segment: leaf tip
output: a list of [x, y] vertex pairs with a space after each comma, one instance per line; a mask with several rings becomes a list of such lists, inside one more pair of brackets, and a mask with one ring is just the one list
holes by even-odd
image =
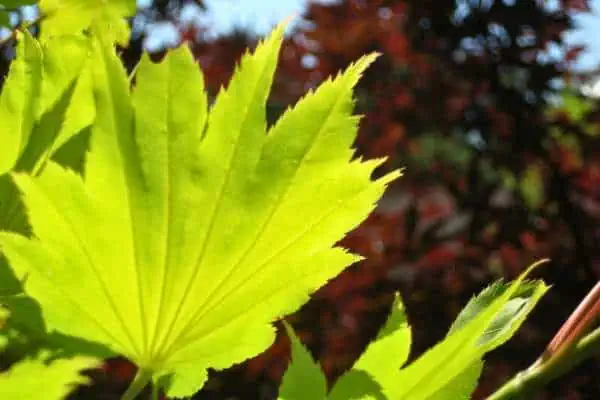
[[521, 280], [525, 279], [527, 276], [531, 274], [531, 272], [541, 266], [541, 265], [549, 263], [551, 260], [548, 258], [544, 258], [535, 262], [529, 266], [521, 276], [520, 279]]

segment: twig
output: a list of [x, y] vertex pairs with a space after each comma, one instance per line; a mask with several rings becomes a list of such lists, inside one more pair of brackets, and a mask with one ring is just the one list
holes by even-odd
[[551, 359], [557, 360], [560, 356], [562, 352], [566, 351], [572, 345], [591, 327], [600, 314], [600, 281], [595, 286], [578, 306], [561, 328], [550, 343], [540, 358], [537, 362], [539, 364], [546, 362], [550, 362]]
[[518, 374], [493, 394], [486, 399], [491, 400], [526, 399], [531, 398], [532, 393], [549, 382], [565, 373], [586, 359], [598, 354], [600, 354], [600, 328], [598, 328], [586, 336], [562, 356], [560, 363], [555, 363], [541, 364], [535, 367], [532, 367]]
[[547, 347], [543, 354], [532, 366], [518, 374], [488, 398], [488, 400], [500, 400], [524, 398], [529, 398], [532, 393], [552, 380], [562, 375], [586, 359], [600, 353], [600, 327], [596, 328], [593, 332], [582, 338], [585, 333], [590, 330], [597, 321], [600, 315], [600, 282], [598, 282], [567, 320]]

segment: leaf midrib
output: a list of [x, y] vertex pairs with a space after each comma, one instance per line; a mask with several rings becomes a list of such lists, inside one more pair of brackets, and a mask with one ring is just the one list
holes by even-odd
[[[185, 337], [185, 333], [187, 329], [216, 307], [214, 303], [219, 303], [239, 288], [233, 289], [222, 296], [217, 301], [211, 300], [212, 296], [220, 290], [225, 282], [233, 275], [235, 271], [245, 260], [256, 244], [262, 237], [265, 231], [265, 227], [268, 225], [283, 203], [289, 192], [308, 156], [311, 152], [316, 144], [316, 139], [322, 135], [333, 114], [334, 110], [339, 107], [343, 96], [339, 96], [331, 106], [323, 124], [313, 137], [313, 139], [303, 155], [299, 164], [293, 175], [288, 181], [285, 187], [280, 193], [276, 202], [274, 202], [268, 215], [261, 227], [257, 232], [253, 240], [235, 264], [230, 268], [228, 272], [206, 297], [204, 302], [194, 313], [191, 319], [185, 325], [173, 342], [176, 343], [182, 336]], [[285, 245], [282, 252], [289, 246]], [[264, 265], [260, 264], [258, 270]], [[293, 113], [294, 109], [288, 112]]]
[[[260, 264], [255, 272], [257, 274], [268, 266], [271, 262], [282, 254], [291, 247], [301, 240], [314, 229], [324, 220], [339, 209], [344, 207], [345, 205], [372, 188], [368, 186], [343, 201], [336, 202], [334, 206], [330, 208], [311, 224], [294, 237], [283, 247]], [[253, 307], [248, 308], [244, 313], [240, 313], [221, 324], [211, 328], [209, 335], [223, 328], [242, 317], [262, 302], [252, 301]], [[188, 345], [204, 335], [206, 330], [195, 333], [191, 338], [182, 337], [185, 339], [185, 344], [175, 345], [171, 346], [170, 352], [174, 354], [183, 349]], [[245, 280], [235, 289], [238, 290], [253, 282], [250, 280]], [[217, 305], [206, 312], [208, 312], [219, 306]], [[183, 343], [183, 340], [175, 343]], [[263, 298], [267, 300], [270, 296]], [[307, 277], [313, 274], [306, 274]], [[164, 354], [168, 354], [166, 351]]]
[[[108, 303], [131, 343], [133, 344], [132, 339], [125, 326], [121, 315], [117, 312], [116, 305], [109, 294], [108, 288], [105, 281], [101, 277], [90, 253], [81, 237], [75, 228], [75, 225], [60, 212], [60, 208], [54, 202], [46, 193], [41, 186], [31, 181], [38, 189], [39, 193], [45, 197], [50, 208], [65, 224], [65, 225], [78, 244], [90, 268], [96, 277], [105, 296]], [[129, 353], [126, 346], [101, 324], [99, 320], [91, 313], [87, 311], [71, 296], [64, 289], [61, 284], [57, 283], [41, 268], [36, 268], [39, 274], [44, 276], [48, 282], [52, 283], [52, 286], [62, 294], [67, 300], [73, 304], [87, 316], [100, 330], [104, 332], [107, 337], [112, 339], [116, 344], [120, 346], [125, 354]], [[136, 347], [131, 347], [136, 351]], [[26, 239], [31, 241], [33, 239]]]
[[[241, 265], [251, 253], [254, 247], [260, 240], [266, 231], [267, 227], [280, 208], [285, 202], [291, 188], [296, 181], [299, 173], [305, 164], [306, 160], [316, 145], [316, 139], [320, 137], [326, 129], [325, 128], [331, 119], [335, 109], [337, 109], [343, 96], [339, 96], [336, 101], [332, 104], [323, 124], [319, 130], [314, 134], [313, 139], [302, 156], [297, 168], [286, 184], [284, 189], [280, 192], [272, 206], [267, 217], [263, 222], [260, 228], [257, 232], [253, 240], [242, 255], [229, 271], [229, 272], [214, 289], [207, 298], [209, 298], [221, 289], [224, 282], [231, 277], [239, 265]], [[209, 312], [215, 308], [214, 304], [219, 303], [237, 289], [233, 289], [223, 295], [217, 300], [206, 302], [206, 307], [201, 307], [195, 312], [193, 317], [183, 330], [183, 332]], [[204, 311], [207, 307], [209, 309]]]
[[[167, 342], [168, 349], [173, 341], [169, 340], [176, 322], [187, 301], [187, 300], [200, 269], [199, 266], [204, 256], [211, 238], [211, 234], [215, 227], [216, 218], [219, 214], [223, 203], [222, 199], [229, 184], [232, 175], [233, 165], [240, 148], [241, 134], [239, 134], [235, 141], [233, 151], [228, 163], [223, 183], [219, 189], [213, 212], [211, 214], [210, 219], [200, 252], [194, 264], [195, 268], [184, 290], [184, 293], [179, 303], [175, 313], [168, 324], [169, 328], [167, 332], [157, 346], [158, 354], [165, 354], [166, 351], [160, 352], [160, 348]], [[240, 131], [247, 125], [249, 110], [253, 104], [249, 103], [245, 106]], [[258, 90], [259, 83], [263, 79], [257, 79], [251, 92], [250, 98], [254, 99]], [[263, 78], [269, 66], [263, 62], [260, 78]], [[229, 91], [225, 91], [221, 94], [225, 96], [230, 96]], [[211, 122], [209, 118], [207, 124]]]

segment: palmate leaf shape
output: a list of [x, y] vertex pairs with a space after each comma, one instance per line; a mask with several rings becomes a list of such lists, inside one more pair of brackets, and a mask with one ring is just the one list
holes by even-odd
[[312, 292], [359, 258], [333, 245], [367, 216], [398, 171], [372, 182], [371, 175], [382, 160], [364, 161], [352, 158], [358, 118], [352, 115], [352, 88], [375, 56], [366, 56], [301, 100], [267, 131], [264, 111], [283, 36], [283, 24], [250, 55], [244, 56], [227, 89], [220, 92], [209, 113], [201, 74], [186, 47], [173, 51], [159, 64], [153, 64], [146, 56], [138, 67], [132, 94], [126, 73], [110, 43], [95, 42], [92, 76], [98, 117], [92, 127], [91, 143], [83, 177], [50, 162], [38, 178], [17, 174], [13, 176], [23, 194], [35, 237], [31, 239], [11, 233], [0, 234], [0, 244], [16, 274], [23, 279], [26, 293], [39, 301], [46, 324], [52, 330], [102, 343], [139, 365], [138, 386], [151, 377], [167, 387], [169, 396], [189, 396], [203, 385], [207, 368], [222, 369], [264, 351], [274, 340], [272, 321], [299, 308]]

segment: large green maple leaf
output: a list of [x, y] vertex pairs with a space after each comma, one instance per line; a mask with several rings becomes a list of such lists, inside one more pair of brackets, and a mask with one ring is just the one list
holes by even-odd
[[23, 194], [35, 238], [30, 239], [13, 233], [1, 233], [0, 243], [16, 274], [23, 279], [26, 293], [39, 301], [48, 329], [102, 343], [138, 364], [140, 377], [160, 378], [171, 396], [188, 396], [202, 385], [208, 368], [223, 369], [263, 351], [274, 341], [272, 321], [299, 308], [315, 290], [359, 258], [333, 245], [367, 216], [396, 172], [372, 182], [371, 175], [382, 160], [364, 161], [352, 158], [358, 118], [352, 115], [352, 88], [375, 56], [364, 57], [284, 113], [273, 127], [266, 129], [265, 110], [284, 30], [280, 27], [250, 55], [244, 56], [227, 89], [220, 92], [209, 113], [201, 74], [186, 47], [172, 52], [158, 65], [145, 58], [138, 67], [131, 95], [125, 71], [111, 46], [95, 42], [92, 75], [97, 111], [83, 177], [50, 162], [38, 178], [15, 173], [14, 178]]

